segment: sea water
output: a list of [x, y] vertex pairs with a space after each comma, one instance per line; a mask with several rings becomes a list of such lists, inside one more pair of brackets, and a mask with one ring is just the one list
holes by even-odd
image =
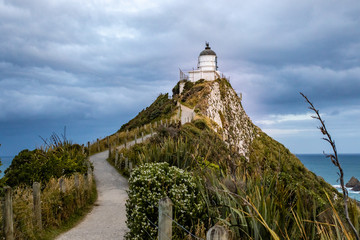
[[0, 178], [3, 177], [4, 173], [5, 170], [10, 166], [12, 161], [14, 157], [15, 156], [0, 156], [0, 158], [2, 165], [0, 167], [1, 172], [0, 174]]
[[[330, 159], [325, 157], [325, 155], [321, 154], [297, 154], [297, 156], [306, 167], [317, 175], [323, 177], [325, 181], [326, 181], [338, 189], [340, 189], [340, 184], [338, 172], [339, 172], [338, 168], [334, 166]], [[344, 174], [344, 179], [345, 185], [349, 180], [353, 176], [360, 180], [360, 154], [339, 154], [338, 156], [340, 164], [343, 170]], [[360, 201], [360, 192], [354, 192], [348, 187], [349, 197], [356, 199]]]

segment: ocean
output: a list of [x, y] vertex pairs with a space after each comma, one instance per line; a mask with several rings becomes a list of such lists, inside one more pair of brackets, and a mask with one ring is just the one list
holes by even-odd
[[[326, 158], [323, 154], [298, 154], [296, 155], [307, 168], [319, 176], [323, 177], [325, 181], [326, 181], [335, 187], [339, 188], [340, 183], [338, 181], [337, 168], [332, 164], [330, 160]], [[352, 176], [353, 176], [360, 180], [360, 154], [340, 154], [339, 157], [340, 163], [344, 171], [344, 178], [346, 184]], [[0, 168], [1, 172], [0, 177], [2, 177], [4, 170], [10, 166], [13, 156], [2, 156], [0, 158], [3, 165]], [[349, 189], [349, 196], [356, 199], [360, 201], [360, 192], [354, 192]]]
[[[296, 154], [296, 155], [306, 167], [317, 175], [323, 177], [325, 181], [326, 181], [335, 187], [340, 189], [340, 183], [338, 180], [339, 177], [337, 173], [338, 171], [337, 167], [334, 166], [330, 159], [326, 158], [323, 154]], [[339, 154], [339, 161], [344, 173], [344, 179], [345, 185], [349, 180], [353, 176], [360, 180], [360, 154]], [[348, 189], [349, 197], [356, 199], [360, 201], [360, 192], [355, 192]]]
[[1, 173], [0, 174], [0, 178], [3, 177], [4, 173], [5, 170], [10, 166], [12, 161], [14, 157], [15, 156], [0, 156], [0, 161], [1, 159], [2, 166], [0, 166]]

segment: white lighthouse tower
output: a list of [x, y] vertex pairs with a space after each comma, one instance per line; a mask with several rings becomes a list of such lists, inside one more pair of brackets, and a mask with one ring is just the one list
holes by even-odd
[[197, 69], [188, 72], [189, 75], [188, 78], [189, 81], [195, 82], [201, 79], [203, 79], [207, 81], [212, 81], [218, 79], [216, 78], [220, 78], [221, 74], [218, 70], [216, 53], [212, 50], [211, 49], [208, 42], [206, 42], [206, 46], [204, 50], [199, 54], [198, 61]]

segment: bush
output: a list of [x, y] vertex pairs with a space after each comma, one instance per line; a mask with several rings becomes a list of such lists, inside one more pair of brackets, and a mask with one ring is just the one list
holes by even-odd
[[[129, 189], [128, 193], [129, 197], [126, 204], [127, 218], [127, 224], [130, 230], [126, 235], [126, 239], [148, 239], [157, 237], [157, 230], [151, 223], [158, 224], [158, 204], [159, 200], [167, 196], [173, 201], [173, 218], [187, 229], [191, 231], [191, 226], [195, 226], [204, 216], [205, 208], [205, 204], [200, 196], [198, 187], [195, 182], [195, 178], [187, 172], [175, 167], [170, 167], [168, 163], [147, 163], [133, 170], [129, 180]], [[186, 233], [183, 229], [173, 228], [173, 239], [185, 239]]]
[[52, 178], [59, 178], [62, 176], [70, 176], [77, 172], [83, 174], [87, 172], [88, 166], [90, 163], [87, 158], [87, 156], [83, 151], [81, 146], [77, 144], [73, 144], [66, 139], [62, 140], [55, 134], [51, 136], [50, 141], [44, 141], [48, 145], [43, 149], [36, 149], [32, 151], [25, 149], [15, 156], [9, 168], [5, 170], [5, 174], [1, 181], [5, 184], [14, 187], [24, 184], [30, 186], [31, 186], [33, 182], [38, 182], [47, 183]]

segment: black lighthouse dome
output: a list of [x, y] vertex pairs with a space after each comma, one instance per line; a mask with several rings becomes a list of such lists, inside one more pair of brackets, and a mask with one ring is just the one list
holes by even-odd
[[206, 44], [205, 50], [202, 51], [199, 56], [209, 55], [213, 55], [216, 56], [216, 53], [212, 50], [211, 49], [209, 46], [209, 44], [207, 41]]

